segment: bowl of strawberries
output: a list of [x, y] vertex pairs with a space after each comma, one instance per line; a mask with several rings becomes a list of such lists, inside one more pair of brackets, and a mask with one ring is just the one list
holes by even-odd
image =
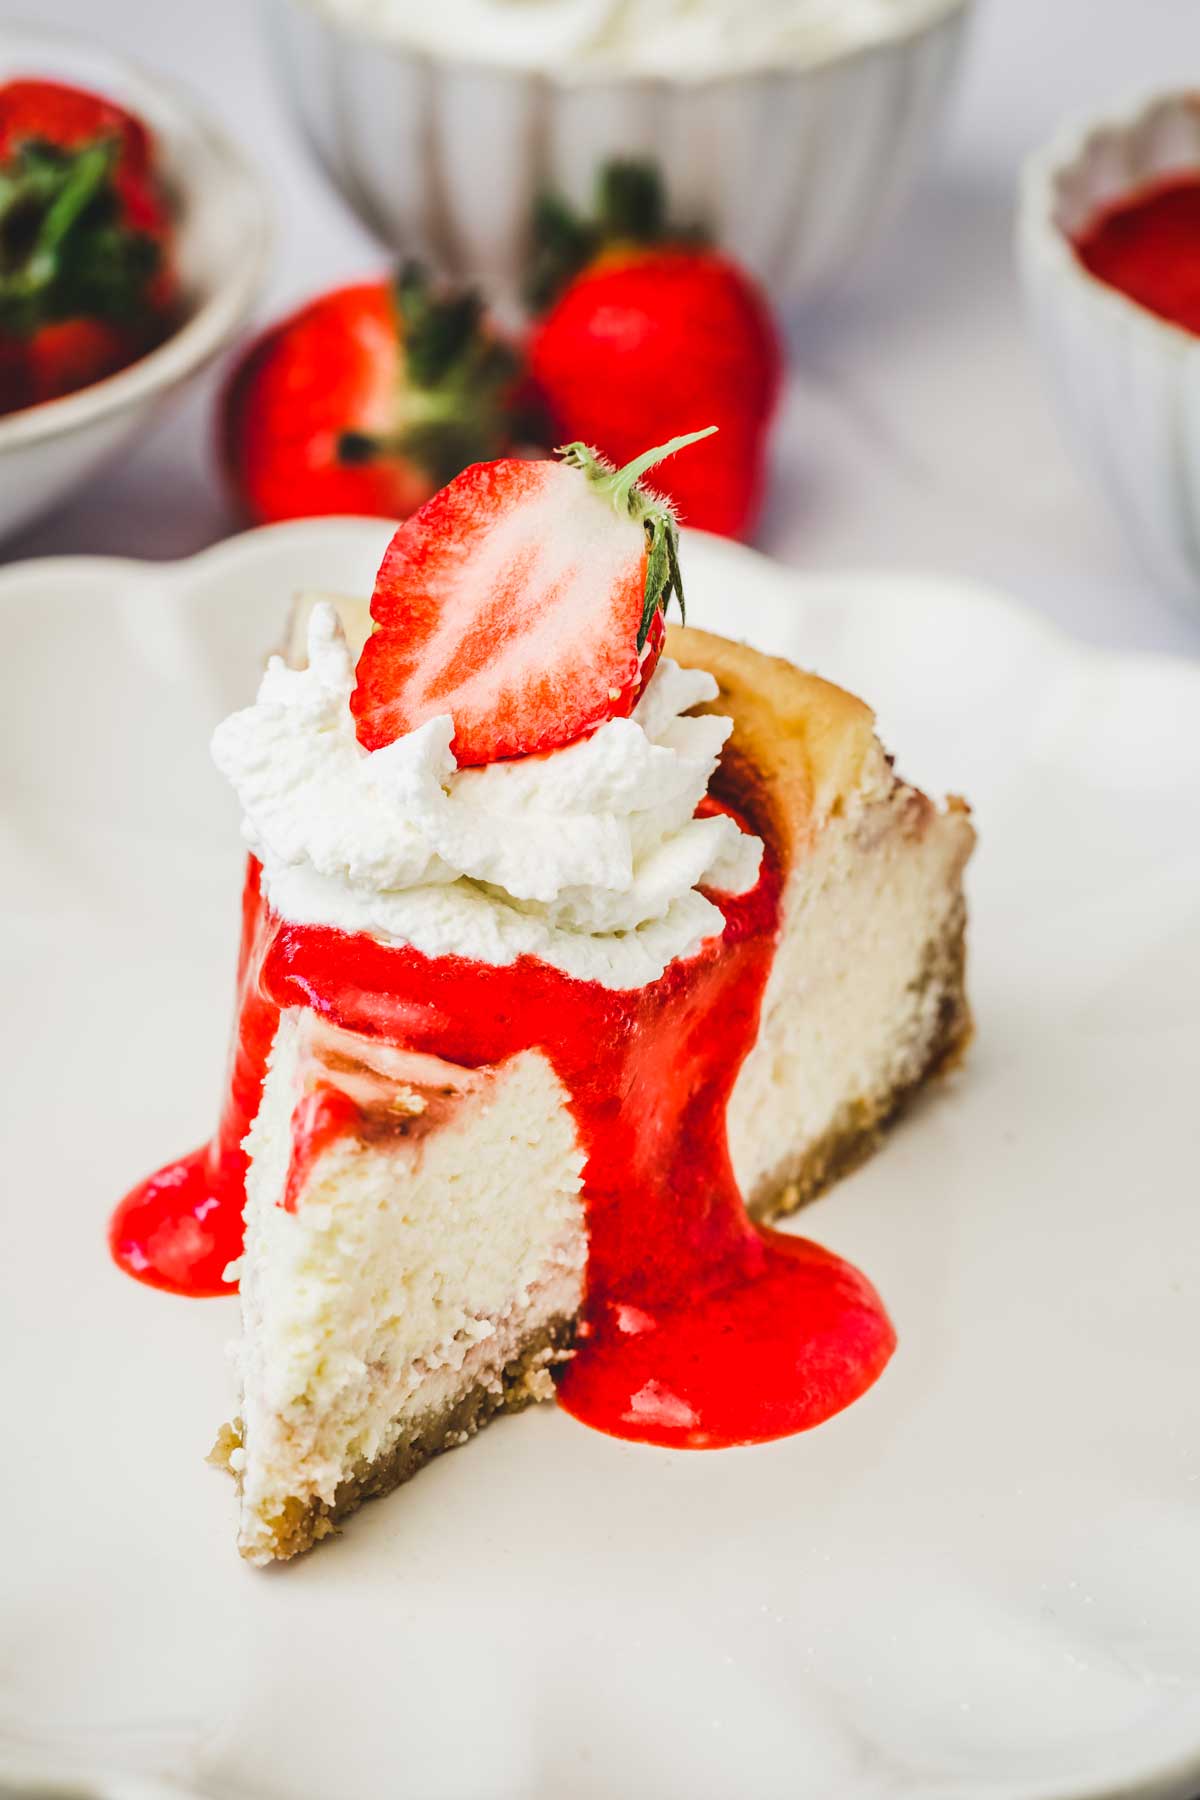
[[233, 337], [249, 311], [266, 268], [269, 210], [260, 180], [238, 150], [183, 97], [159, 80], [82, 41], [38, 31], [0, 26], [0, 536], [9, 535], [53, 506], [131, 441], [174, 393]]

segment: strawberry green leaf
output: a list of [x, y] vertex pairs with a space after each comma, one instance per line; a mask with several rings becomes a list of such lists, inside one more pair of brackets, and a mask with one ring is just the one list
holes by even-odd
[[597, 492], [610, 500], [616, 511], [644, 525], [647, 543], [647, 561], [643, 614], [637, 640], [638, 651], [643, 648], [656, 611], [667, 611], [672, 597], [678, 600], [681, 618], [686, 619], [684, 594], [678, 559], [678, 526], [671, 506], [641, 486], [641, 477], [665, 458], [715, 433], [716, 425], [671, 439], [665, 444], [646, 451], [617, 471], [590, 447], [579, 442], [563, 447], [557, 453], [566, 464], [583, 472]]
[[669, 221], [660, 174], [652, 164], [632, 159], [610, 159], [598, 174], [594, 212], [590, 218], [581, 217], [562, 197], [547, 193], [535, 203], [531, 234], [532, 254], [524, 289], [527, 302], [535, 313], [546, 310], [572, 279], [608, 250], [621, 245], [688, 245], [706, 242], [707, 234], [700, 226]]
[[635, 160], [614, 159], [603, 166], [598, 179], [596, 228], [605, 241], [626, 240], [642, 243], [654, 243], [662, 240], [668, 230], [664, 189], [659, 172], [653, 165]]
[[381, 433], [344, 432], [338, 442], [339, 461], [358, 465], [380, 457], [400, 457], [413, 461], [442, 487], [473, 462], [496, 456], [511, 438], [510, 402], [520, 365], [515, 352], [488, 327], [482, 297], [474, 290], [436, 289], [419, 263], [404, 264], [393, 285], [403, 368], [396, 394], [393, 427]]
[[27, 339], [43, 326], [72, 317], [90, 317], [118, 324], [139, 324], [148, 316], [148, 288], [162, 261], [157, 241], [123, 224], [113, 179], [121, 145], [116, 138], [100, 138], [71, 150], [37, 140], [26, 140], [0, 172], [0, 330]]

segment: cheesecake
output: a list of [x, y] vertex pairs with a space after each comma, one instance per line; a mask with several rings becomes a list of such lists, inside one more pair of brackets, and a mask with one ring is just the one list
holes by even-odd
[[[388, 1492], [500, 1413], [552, 1398], [582, 1423], [643, 1443], [693, 1448], [760, 1442], [816, 1425], [866, 1392], [890, 1360], [896, 1335], [870, 1280], [824, 1249], [771, 1227], [870, 1154], [912, 1093], [960, 1057], [972, 1029], [964, 984], [964, 873], [974, 834], [962, 800], [939, 806], [896, 775], [863, 702], [788, 663], [640, 609], [641, 584], [657, 602], [678, 573], [674, 534], [659, 562], [641, 488], [602, 491], [623, 538], [558, 473], [617, 480], [603, 465], [568, 461], [483, 504], [486, 529], [474, 546], [480, 492], [400, 529], [371, 602], [304, 601], [254, 703], [220, 728], [213, 753], [242, 800], [250, 849], [227, 1106], [214, 1143], [133, 1191], [113, 1221], [113, 1252], [141, 1278], [202, 1293], [240, 1288], [239, 1412], [213, 1454], [238, 1477], [240, 1552], [261, 1565], [308, 1550], [368, 1497]], [[509, 567], [526, 617], [486, 612], [486, 641], [455, 613], [503, 593]]]
[[[482, 1071], [332, 1026], [309, 1006], [284, 1008], [250, 1138], [242, 1288], [241, 1424], [222, 1435], [221, 1450], [241, 1479], [240, 1549], [253, 1562], [288, 1557], [325, 1535], [366, 1497], [393, 1489], [439, 1451], [463, 1443], [490, 1417], [554, 1395], [552, 1371], [569, 1357], [583, 1303], [588, 1251], [583, 1152], [565, 1088], [546, 1055], [530, 1050]], [[776, 846], [783, 862], [780, 926], [755, 1037], [728, 1099], [727, 1126], [734, 1174], [754, 1216], [767, 1221], [794, 1210], [868, 1155], [912, 1092], [962, 1054], [971, 1029], [965, 991], [962, 874], [974, 836], [962, 801], [941, 809], [894, 774], [864, 703], [792, 665], [706, 632], [671, 626], [666, 651], [676, 666], [712, 675], [719, 691], [696, 708], [733, 721], [712, 790]], [[340, 602], [338, 612], [353, 653], [367, 637], [368, 608]], [[319, 1107], [344, 1094], [353, 1126], [322, 1135]], [[299, 609], [290, 654], [304, 659], [312, 603]]]

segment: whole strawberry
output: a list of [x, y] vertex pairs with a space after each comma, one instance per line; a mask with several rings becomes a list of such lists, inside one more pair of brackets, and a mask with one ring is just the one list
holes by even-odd
[[536, 250], [529, 288], [530, 301], [539, 311], [527, 349], [531, 387], [546, 416], [552, 440], [582, 439], [619, 464], [629, 459], [639, 446], [677, 428], [717, 421], [719, 435], [663, 473], [660, 484], [687, 524], [731, 536], [747, 536], [755, 524], [765, 488], [769, 431], [780, 390], [782, 359], [778, 335], [765, 299], [747, 273], [691, 232], [670, 229], [665, 222], [661, 188], [653, 172], [637, 164], [613, 163], [601, 174], [597, 218], [582, 223], [557, 201], [544, 202], [535, 225]]
[[249, 516], [262, 522], [345, 512], [405, 519], [471, 462], [500, 454], [511, 445], [510, 403], [517, 376], [517, 358], [488, 325], [477, 294], [435, 292], [421, 269], [412, 264], [394, 281], [376, 281], [340, 288], [316, 299], [271, 328], [247, 350], [224, 392], [219, 423], [222, 459], [235, 494]]

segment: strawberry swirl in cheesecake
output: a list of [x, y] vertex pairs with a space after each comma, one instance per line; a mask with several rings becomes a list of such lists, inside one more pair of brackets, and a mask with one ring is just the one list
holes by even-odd
[[[838, 954], [883, 880], [893, 883], [897, 936], [882, 974], [832, 968], [842, 1011], [865, 1019], [848, 1059], [821, 1018], [804, 1041], [847, 1063], [854, 1111], [792, 1164], [788, 1145], [766, 1147], [794, 1205], [871, 1147], [878, 1121], [966, 1039], [959, 876], [971, 841], [964, 811], [943, 813], [891, 776], [860, 702], [760, 657], [774, 727], [792, 740], [773, 774], [751, 729], [728, 750], [727, 695], [745, 711], [735, 646], [683, 632], [712, 648], [722, 679], [663, 655], [665, 607], [682, 594], [675, 520], [639, 478], [685, 437], [615, 473], [580, 445], [554, 463], [498, 462], [469, 469], [397, 532], [381, 567], [358, 665], [332, 605], [311, 605], [303, 668], [272, 660], [254, 704], [219, 727], [213, 754], [241, 798], [249, 847], [235, 1040], [222, 1123], [212, 1143], [127, 1195], [111, 1226], [113, 1255], [141, 1280], [186, 1293], [242, 1292], [242, 1415], [220, 1446], [242, 1489], [242, 1553], [261, 1562], [305, 1550], [363, 1499], [392, 1488], [499, 1412], [554, 1393], [579, 1419], [618, 1436], [690, 1448], [756, 1442], [812, 1427], [858, 1398], [888, 1363], [895, 1335], [871, 1284], [832, 1254], [751, 1220], [734, 1177], [727, 1126], [747, 1139], [745, 1107], [730, 1103], [747, 1057], [759, 1058], [754, 1114], [763, 1121], [804, 1105], [780, 1089], [796, 945], [826, 929], [823, 895], [836, 895]], [[794, 870], [805, 840], [815, 876], [797, 902]], [[900, 845], [912, 873], [894, 881]]]

